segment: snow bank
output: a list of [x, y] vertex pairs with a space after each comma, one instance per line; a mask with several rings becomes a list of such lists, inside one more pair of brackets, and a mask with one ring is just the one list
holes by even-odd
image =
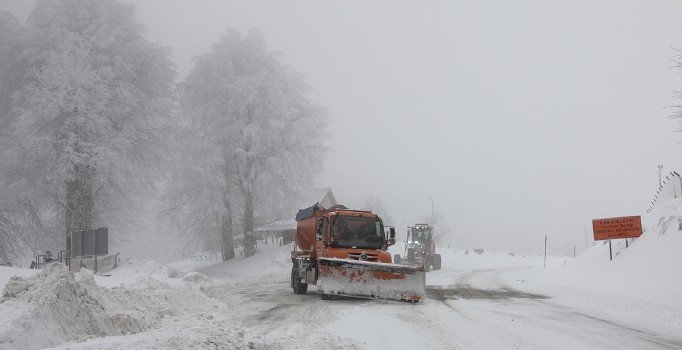
[[244, 332], [237, 330], [232, 322], [221, 320], [213, 320], [211, 316], [194, 316], [162, 323], [161, 327], [153, 329], [147, 332], [128, 335], [99, 338], [80, 343], [68, 343], [49, 349], [56, 350], [72, 350], [81, 349], [96, 350], [106, 349], [110, 350], [173, 349], [181, 350], [194, 349], [244, 350], [249, 349], [280, 349], [280, 347], [271, 347], [266, 345], [258, 347], [254, 347], [245, 340]]
[[198, 272], [202, 273], [213, 279], [219, 280], [225, 282], [243, 282], [256, 279], [261, 280], [276, 281], [280, 282], [289, 279], [292, 265], [290, 253], [293, 249], [293, 245], [289, 244], [282, 246], [275, 244], [264, 244], [260, 243], [257, 254], [247, 258], [240, 256], [228, 261], [215, 264], [198, 270]]
[[674, 334], [678, 334], [682, 328], [682, 273], [678, 271], [682, 263], [682, 233], [679, 228], [682, 218], [682, 199], [678, 198], [659, 203], [656, 210], [642, 217], [644, 234], [630, 243], [626, 249], [624, 240], [612, 240], [614, 259], [609, 261], [609, 247], [607, 242], [599, 242], [572, 261], [567, 261], [566, 265], [552, 265], [545, 269], [539, 268], [519, 270], [506, 275], [506, 282], [514, 288], [552, 296], [554, 302], [583, 310], [587, 314], [629, 325], [634, 328]]
[[641, 237], [630, 243], [626, 250], [624, 240], [612, 240], [612, 247], [614, 254], [614, 260], [609, 262], [609, 245], [605, 242], [600, 242], [580, 256], [566, 269], [564, 276], [577, 287], [602, 290], [607, 293], [658, 304], [682, 308], [682, 245], [682, 233], [679, 226], [682, 221], [682, 200], [678, 198], [660, 203], [653, 212], [643, 217], [643, 227], [645, 231]]
[[[0, 312], [3, 316], [0, 326], [0, 346], [10, 348], [39, 348], [53, 345], [72, 340], [83, 340], [88, 338], [116, 334], [136, 333], [148, 328], [156, 322], [153, 316], [131, 308], [125, 311], [125, 302], [129, 301], [130, 297], [107, 292], [96, 286], [93, 276], [87, 272], [72, 274], [63, 264], [50, 264], [46, 269], [31, 277], [12, 277], [5, 287], [0, 304]], [[105, 307], [113, 303], [122, 303], [123, 308], [118, 308], [118, 313]]]
[[[0, 301], [0, 349], [32, 349], [54, 346], [67, 342], [81, 342], [93, 338], [134, 334], [157, 328], [170, 316], [182, 319], [190, 315], [217, 308], [217, 303], [201, 291], [214, 283], [204, 275], [196, 272], [183, 273], [146, 258], [128, 262], [119, 270], [113, 271], [111, 277], [93, 276], [91, 272], [84, 269], [78, 273], [72, 273], [63, 265], [54, 263], [34, 275], [26, 277], [12, 277], [6, 285]], [[139, 345], [143, 347], [148, 338], [142, 337]], [[190, 348], [191, 343], [184, 342]]]
[[0, 266], [0, 290], [4, 289], [6, 283], [10, 280], [12, 276], [17, 276], [26, 277], [31, 276], [38, 272], [38, 270], [33, 270], [24, 268]]

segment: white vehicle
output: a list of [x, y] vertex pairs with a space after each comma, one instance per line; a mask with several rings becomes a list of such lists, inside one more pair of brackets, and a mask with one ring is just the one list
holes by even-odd
[[394, 262], [399, 264], [423, 266], [426, 272], [431, 269], [438, 270], [441, 268], [441, 255], [435, 253], [435, 242], [433, 238], [433, 227], [427, 224], [417, 224], [407, 227], [407, 235], [404, 255], [401, 257], [399, 253], [394, 256]]

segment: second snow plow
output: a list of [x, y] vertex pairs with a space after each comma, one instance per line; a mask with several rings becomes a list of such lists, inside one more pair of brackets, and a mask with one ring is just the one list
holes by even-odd
[[392, 228], [386, 233], [381, 218], [369, 211], [348, 210], [344, 206], [325, 209], [317, 205], [298, 212], [296, 242], [292, 255], [293, 268], [290, 281], [295, 294], [305, 293], [310, 285], [315, 285], [324, 298], [334, 295], [368, 298], [374, 298], [418, 302], [425, 294], [425, 275], [423, 267], [417, 267], [393, 264], [386, 248], [395, 242], [395, 232]]

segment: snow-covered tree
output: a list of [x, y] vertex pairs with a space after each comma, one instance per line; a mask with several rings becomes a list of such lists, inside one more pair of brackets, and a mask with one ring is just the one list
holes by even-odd
[[0, 145], [1, 145], [3, 134], [5, 137], [10, 129], [12, 119], [11, 110], [12, 95], [20, 89], [23, 80], [29, 66], [20, 58], [25, 49], [26, 30], [20, 23], [18, 19], [8, 12], [0, 11]]
[[278, 54], [267, 49], [263, 35], [255, 30], [244, 37], [234, 30], [229, 30], [212, 47], [211, 52], [195, 58], [195, 66], [182, 86], [182, 109], [193, 138], [202, 154], [190, 153], [194, 161], [200, 162], [198, 170], [204, 174], [194, 177], [204, 181], [197, 191], [204, 191], [204, 195], [190, 194], [201, 203], [211, 203], [221, 219], [223, 251], [231, 255], [232, 218], [240, 216], [244, 236], [245, 256], [254, 253], [254, 214], [257, 209], [267, 213], [267, 206], [276, 205], [288, 190], [310, 185], [313, 176], [321, 169], [324, 148], [322, 144], [326, 123], [322, 110], [309, 101], [303, 77], [281, 62]]
[[[678, 70], [682, 75], [682, 50], [678, 49], [674, 49], [676, 53], [675, 54], [672, 59], [674, 64], [674, 68]], [[674, 106], [676, 108], [676, 112], [673, 114], [673, 118], [679, 119], [682, 125], [682, 103]], [[677, 90], [673, 92], [675, 98], [682, 98], [682, 90]]]
[[101, 225], [121, 227], [134, 221], [139, 196], [148, 193], [165, 162], [164, 139], [171, 107], [174, 69], [168, 58], [168, 51], [143, 38], [141, 25], [134, 20], [134, 8], [130, 5], [111, 0], [95, 1], [74, 0], [44, 1], [37, 3], [27, 22], [28, 43], [23, 56], [32, 67], [30, 79], [12, 97], [12, 128], [10, 145], [2, 153], [4, 178], [14, 197], [41, 211], [50, 209], [62, 217], [62, 228], [68, 233]]
[[365, 201], [364, 205], [362, 206], [362, 210], [369, 210], [373, 212], [381, 217], [385, 225], [393, 225], [393, 220], [385, 209], [383, 202], [379, 197], [373, 195], [368, 197]]
[[189, 120], [182, 119], [176, 137], [178, 156], [173, 165], [165, 193], [162, 199], [165, 207], [162, 213], [162, 217], [169, 231], [175, 234], [183, 251], [198, 251], [220, 244], [224, 261], [235, 257], [232, 232], [233, 210], [233, 196], [230, 192], [229, 173], [224, 170], [223, 153], [215, 152], [217, 145], [212, 143], [214, 139], [209, 135], [204, 134], [201, 127], [187, 124]]
[[449, 226], [444, 216], [437, 211], [433, 213], [433, 217], [429, 216], [424, 216], [421, 218], [421, 222], [425, 223], [429, 223], [433, 226], [433, 231], [434, 239], [438, 242], [443, 243], [450, 240], [452, 231]]

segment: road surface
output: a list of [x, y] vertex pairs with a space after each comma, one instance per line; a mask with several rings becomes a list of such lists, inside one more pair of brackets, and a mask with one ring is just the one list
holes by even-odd
[[[479, 270], [446, 269], [427, 273], [427, 299], [418, 304], [352, 299], [321, 300], [318, 294], [294, 295], [289, 287], [288, 276], [266, 282], [258, 281], [235, 283], [212, 287], [205, 292], [226, 304], [224, 312], [231, 314], [244, 327], [245, 337], [253, 348], [270, 349], [373, 349], [377, 348], [392, 349], [682, 349], [682, 333], [675, 335], [662, 335], [634, 328], [612, 321], [593, 316], [589, 312], [560, 305], [554, 302], [551, 296], [517, 290], [505, 284], [503, 276], [523, 267], [502, 267]], [[200, 271], [215, 279], [221, 279], [208, 268]]]

